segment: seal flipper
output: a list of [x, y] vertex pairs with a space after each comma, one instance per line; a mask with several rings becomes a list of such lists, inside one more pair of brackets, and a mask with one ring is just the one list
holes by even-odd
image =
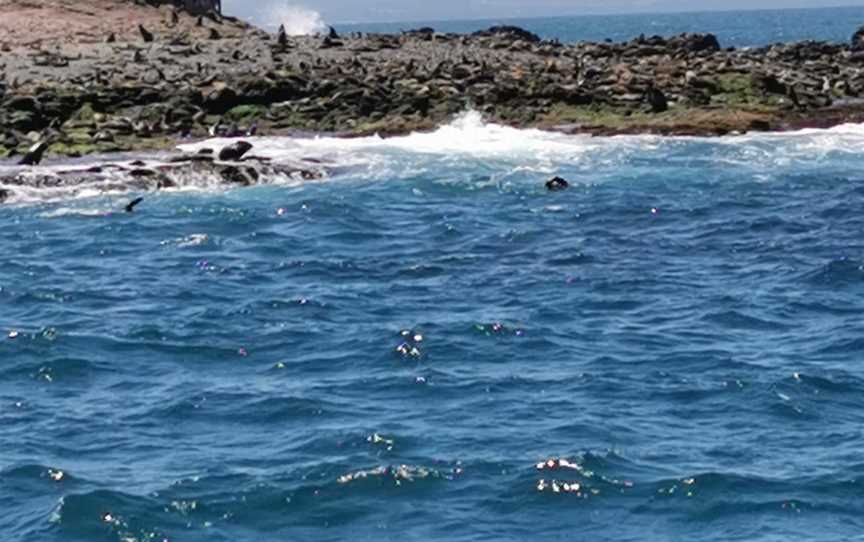
[[130, 213], [134, 212], [134, 208], [141, 203], [144, 199], [143, 197], [139, 197], [129, 202], [125, 207], [125, 212]]

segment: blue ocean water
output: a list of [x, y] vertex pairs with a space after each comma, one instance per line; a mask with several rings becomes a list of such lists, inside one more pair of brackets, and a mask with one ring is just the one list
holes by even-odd
[[[864, 274], [864, 127], [718, 138], [573, 137], [485, 124], [476, 114], [467, 114], [435, 132], [385, 140], [254, 138], [256, 153], [276, 159], [318, 158], [334, 172], [329, 179], [223, 191], [191, 179], [177, 190], [147, 195], [135, 214], [117, 213], [135, 192], [18, 191], [0, 212], [0, 538], [11, 541], [554, 540], [854, 540], [864, 533], [862, 434]], [[549, 194], [542, 184], [552, 174], [571, 179], [571, 190]]]
[[781, 42], [812, 40], [846, 43], [857, 29], [864, 25], [864, 6], [834, 8], [736, 11], [695, 11], [691, 13], [676, 13], [613, 15], [595, 15], [568, 17], [482, 19], [466, 21], [426, 21], [391, 23], [348, 24], [337, 25], [340, 30], [370, 32], [397, 32], [425, 26], [433, 27], [440, 32], [468, 33], [502, 24], [521, 26], [547, 39], [557, 39], [566, 43], [582, 41], [628, 41], [642, 34], [667, 36], [690, 32], [710, 32], [716, 34], [724, 47], [738, 47], [761, 46]]

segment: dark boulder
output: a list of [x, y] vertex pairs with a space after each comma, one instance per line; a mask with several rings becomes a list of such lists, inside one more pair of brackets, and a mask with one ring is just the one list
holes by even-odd
[[435, 35], [435, 32], [434, 28], [428, 27], [423, 27], [418, 29], [414, 29], [407, 31], [403, 32], [404, 35], [423, 41], [431, 41]]
[[537, 35], [521, 28], [516, 26], [510, 26], [504, 25], [502, 26], [494, 26], [486, 30], [476, 32], [472, 35], [475, 37], [491, 37], [508, 39], [513, 41], [520, 40], [530, 43], [539, 43], [542, 39]]
[[204, 98], [202, 106], [204, 110], [211, 114], [223, 114], [234, 107], [243, 103], [235, 90], [229, 87], [224, 87], [215, 90], [206, 95]]
[[249, 167], [242, 167], [228, 166], [221, 169], [219, 173], [223, 181], [228, 184], [234, 184], [244, 186], [249, 186], [259, 179], [259, 175], [255, 168]]
[[696, 33], [692, 34], [685, 33], [668, 41], [668, 46], [696, 53], [705, 51], [714, 52], [719, 51], [721, 48], [719, 41], [715, 35], [711, 34], [700, 34]]
[[4, 202], [11, 197], [11, 193], [8, 190], [4, 189], [0, 189], [0, 203]]

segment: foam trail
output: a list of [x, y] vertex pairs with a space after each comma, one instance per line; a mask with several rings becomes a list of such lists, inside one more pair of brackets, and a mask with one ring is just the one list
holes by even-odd
[[321, 34], [327, 31], [328, 28], [321, 14], [314, 10], [299, 5], [287, 4], [271, 4], [265, 11], [266, 17], [265, 24], [268, 26], [274, 26], [283, 25], [288, 35], [296, 36]]

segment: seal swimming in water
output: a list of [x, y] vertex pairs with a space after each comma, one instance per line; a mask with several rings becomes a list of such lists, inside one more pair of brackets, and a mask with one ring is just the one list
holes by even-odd
[[569, 188], [569, 182], [564, 179], [560, 177], [556, 176], [551, 179], [545, 184], [546, 188], [550, 191], [560, 191]]

